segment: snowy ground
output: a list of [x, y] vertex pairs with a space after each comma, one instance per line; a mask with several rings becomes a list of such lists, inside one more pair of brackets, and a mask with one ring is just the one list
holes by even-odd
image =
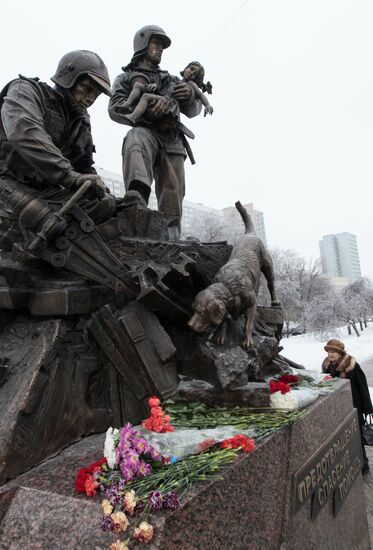
[[[312, 335], [301, 335], [286, 337], [281, 340], [281, 344], [285, 349], [280, 353], [290, 359], [303, 365], [308, 369], [321, 371], [321, 365], [323, 360], [327, 355], [324, 349], [326, 341]], [[346, 350], [350, 355], [354, 356], [360, 365], [369, 359], [373, 358], [373, 323], [368, 323], [368, 328], [363, 331], [359, 338], [354, 334], [348, 337], [346, 328], [340, 329], [336, 334], [327, 339], [336, 338], [344, 342]]]

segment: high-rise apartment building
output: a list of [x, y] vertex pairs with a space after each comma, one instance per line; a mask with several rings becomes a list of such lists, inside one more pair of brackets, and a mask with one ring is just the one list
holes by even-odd
[[356, 236], [345, 231], [344, 233], [326, 235], [319, 243], [322, 267], [323, 273], [330, 277], [341, 277], [346, 278], [350, 284], [361, 277], [361, 271]]

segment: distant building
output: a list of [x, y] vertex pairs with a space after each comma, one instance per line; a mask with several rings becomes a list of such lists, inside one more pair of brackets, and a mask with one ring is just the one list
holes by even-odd
[[319, 243], [322, 267], [323, 272], [326, 276], [333, 277], [342, 277], [348, 280], [349, 283], [352, 283], [361, 277], [361, 271], [356, 236], [345, 231], [344, 233], [326, 235]]
[[[182, 231], [184, 235], [198, 236], [203, 239], [212, 240], [226, 239], [231, 243], [235, 242], [237, 235], [244, 234], [244, 225], [240, 215], [235, 207], [228, 207], [221, 210], [209, 207], [203, 204], [189, 201], [184, 201], [183, 206]], [[263, 213], [254, 209], [253, 202], [244, 206], [252, 218], [256, 234], [267, 246]]]
[[[207, 237], [206, 233], [210, 227], [217, 235], [220, 228], [220, 234], [224, 227], [224, 217], [222, 211], [220, 210], [209, 207], [201, 203], [195, 203], [191, 201], [184, 200], [183, 205], [183, 213], [181, 227], [182, 234], [194, 236], [199, 234], [203, 238]], [[211, 232], [209, 236], [214, 236]]]
[[122, 175], [117, 174], [106, 170], [100, 167], [94, 166], [99, 176], [101, 177], [105, 184], [109, 189], [112, 194], [116, 197], [124, 197], [125, 190]]
[[[238, 234], [242, 234], [244, 231], [244, 225], [240, 215], [235, 207], [227, 207], [222, 210], [228, 234], [228, 238], [229, 242], [233, 242]], [[256, 234], [263, 242], [267, 247], [267, 243], [263, 213], [254, 209], [254, 203], [251, 203], [243, 205], [251, 217], [255, 230]]]
[[[226, 239], [230, 242], [234, 242], [237, 235], [243, 234], [244, 230], [242, 219], [235, 207], [229, 207], [221, 210], [210, 207], [200, 203], [184, 200], [183, 205], [183, 214], [181, 224], [181, 232], [183, 237], [192, 236], [198, 237], [202, 240], [213, 240]], [[95, 166], [97, 172], [113, 195], [117, 197], [123, 197], [125, 193], [124, 185], [122, 175], [108, 171], [101, 167]], [[263, 213], [254, 209], [253, 203], [244, 205], [251, 217], [255, 228], [256, 233], [267, 245]], [[157, 210], [157, 200], [155, 194], [154, 187], [152, 187], [148, 205], [152, 209]]]
[[[197, 203], [187, 200], [183, 200], [183, 213], [181, 223], [181, 232], [183, 239], [191, 235], [200, 239], [214, 240], [215, 237], [219, 238], [219, 233], [222, 234], [224, 227], [224, 217], [222, 211], [205, 205], [201, 203]], [[149, 200], [149, 207], [156, 210], [157, 208], [157, 201], [154, 190], [152, 189]]]

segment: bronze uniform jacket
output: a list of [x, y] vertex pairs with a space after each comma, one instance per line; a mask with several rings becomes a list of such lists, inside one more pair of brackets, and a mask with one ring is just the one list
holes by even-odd
[[92, 167], [94, 149], [88, 112], [76, 109], [63, 94], [38, 80], [21, 77], [7, 84], [0, 95], [0, 176], [8, 177], [43, 191], [51, 185], [59, 185], [70, 173], [96, 173]]
[[[167, 71], [162, 70], [158, 67], [152, 69], [139, 62], [132, 68], [124, 67], [122, 72], [115, 80], [112, 87], [112, 96], [109, 103], [109, 114], [112, 119], [120, 124], [131, 125], [124, 115], [116, 112], [116, 107], [122, 105], [128, 98], [131, 92], [133, 85], [133, 79], [137, 76], [143, 76], [147, 82], [156, 84], [160, 95], [167, 96], [172, 90], [175, 84], [182, 82], [178, 77], [170, 75]], [[168, 136], [168, 132], [161, 131], [160, 127], [162, 123], [163, 116], [152, 121], [142, 117], [136, 125], [146, 127], [158, 133], [164, 144], [166, 151], [173, 154], [185, 155], [185, 150], [183, 141], [180, 136], [176, 135]], [[189, 118], [193, 118], [199, 114], [202, 106], [200, 101], [195, 95], [194, 90], [189, 101], [180, 103], [180, 111]]]

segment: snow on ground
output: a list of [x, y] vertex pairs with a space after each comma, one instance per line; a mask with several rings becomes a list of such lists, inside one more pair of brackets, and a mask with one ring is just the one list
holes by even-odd
[[321, 371], [321, 365], [323, 360], [327, 355], [324, 349], [327, 340], [334, 338], [344, 341], [346, 352], [355, 357], [360, 366], [365, 361], [373, 357], [373, 323], [369, 323], [367, 327], [358, 338], [355, 333], [349, 336], [346, 328], [342, 328], [325, 340], [317, 336], [310, 334], [286, 337], [281, 340], [281, 345], [285, 348], [280, 354], [294, 361], [303, 365], [308, 369]]

